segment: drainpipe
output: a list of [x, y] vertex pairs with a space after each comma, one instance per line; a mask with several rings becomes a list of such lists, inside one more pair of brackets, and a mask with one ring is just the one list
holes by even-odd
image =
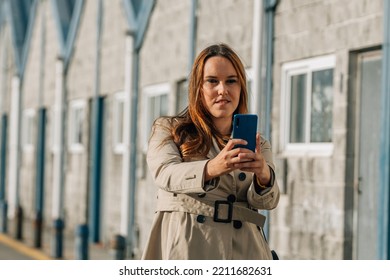
[[129, 186], [129, 200], [130, 202], [128, 231], [129, 243], [129, 250], [131, 258], [136, 258], [138, 249], [137, 251], [138, 238], [135, 223], [136, 194], [137, 172], [137, 149], [138, 107], [138, 102], [139, 92], [138, 88], [139, 82], [139, 55], [140, 49], [136, 48], [134, 52], [133, 61], [133, 76], [131, 103], [131, 113], [130, 118], [131, 122], [130, 124], [131, 128], [130, 137], [130, 166], [128, 171], [130, 175]]
[[[65, 174], [65, 165], [66, 149], [65, 144], [66, 128], [67, 92], [65, 86], [67, 72], [73, 48], [72, 47], [75, 39], [77, 27], [80, 19], [77, 17], [75, 22], [69, 26], [66, 43], [60, 35], [60, 54], [57, 59], [55, 69], [55, 84], [53, 114], [54, 129], [53, 142], [53, 166], [52, 189], [52, 209], [53, 227], [52, 256], [55, 258], [63, 258], [63, 231], [65, 227], [64, 218], [64, 189], [66, 177]], [[75, 2], [73, 13], [76, 15], [80, 14], [85, 1], [81, 0]], [[56, 20], [60, 20], [60, 16], [57, 12], [56, 5], [56, 1], [52, 0], [52, 5]], [[57, 23], [58, 33], [62, 35], [62, 28], [58, 27], [62, 24]]]
[[138, 102], [139, 92], [138, 88], [139, 76], [139, 58], [140, 46], [136, 47], [134, 43], [134, 37], [132, 33], [128, 33], [126, 39], [126, 67], [125, 72], [126, 76], [125, 87], [125, 104], [124, 139], [126, 147], [124, 155], [122, 195], [122, 226], [121, 233], [127, 235], [127, 257], [132, 259], [137, 256], [137, 250], [138, 238], [135, 223], [136, 196], [137, 170], [137, 144]]
[[1, 123], [0, 156], [0, 232], [5, 233], [7, 232], [7, 216], [8, 206], [6, 198], [5, 186], [6, 166], [6, 155], [7, 139], [8, 123], [8, 119], [6, 114], [2, 114], [1, 119]]
[[91, 132], [92, 137], [91, 146], [90, 179], [90, 222], [91, 241], [95, 243], [99, 242], [100, 236], [99, 237], [100, 217], [100, 194], [101, 190], [100, 185], [100, 156], [101, 152], [100, 147], [100, 132], [98, 127], [99, 113], [99, 103], [100, 81], [100, 75], [101, 65], [100, 61], [101, 57], [101, 37], [102, 29], [103, 7], [102, 0], [99, 0], [98, 4], [97, 19], [96, 49], [95, 58], [95, 69], [94, 90], [93, 105], [92, 109]]
[[390, 259], [390, 205], [389, 207], [390, 199], [390, 81], [388, 78], [390, 74], [390, 0], [384, 0], [383, 24], [384, 34], [382, 68], [382, 93], [381, 122], [380, 157], [380, 168], [379, 172], [380, 176], [380, 180], [379, 199], [380, 203], [378, 211], [379, 215], [379, 223], [378, 238], [379, 242], [378, 247], [379, 259]]
[[[6, 79], [9, 73], [9, 71], [7, 68], [7, 59], [9, 55], [9, 51], [7, 46], [6, 44], [6, 40], [4, 34], [1, 35], [3, 35], [0, 39], [1, 44], [0, 47], [3, 51], [2, 50], [0, 59], [1, 67], [1, 73], [0, 78], [1, 76], [0, 85], [0, 114], [3, 114], [4, 110], [4, 98], [6, 95], [7, 86]], [[2, 11], [2, 6], [0, 3], [0, 28], [1, 30], [2, 21], [1, 17]]]
[[[3, 50], [1, 60], [2, 65], [1, 66], [2, 77], [0, 85], [1, 85], [0, 92], [0, 117], [1, 115], [0, 132], [0, 232], [5, 233], [7, 232], [7, 212], [8, 206], [6, 198], [6, 179], [5, 181], [6, 173], [7, 138], [8, 124], [8, 117], [6, 113], [4, 113], [3, 101], [6, 93], [6, 78], [9, 74], [7, 69], [6, 58], [8, 57], [9, 53], [5, 43], [1, 45]], [[1, 10], [4, 5], [0, 5], [0, 9]], [[2, 20], [0, 18], [0, 26]], [[0, 15], [2, 12], [0, 11]]]
[[[139, 61], [140, 51], [143, 41], [145, 32], [147, 28], [148, 21], [135, 20], [134, 15], [129, 17], [129, 24], [130, 28], [126, 35], [125, 64], [125, 83], [124, 118], [124, 136], [125, 150], [123, 156], [122, 183], [121, 220], [121, 227], [120, 232], [123, 236], [127, 236], [127, 254], [128, 258], [135, 258], [137, 254], [138, 237], [135, 222], [137, 170], [137, 129], [138, 125], [139, 71]], [[145, 1], [144, 9], [139, 12], [138, 17], [144, 19], [148, 18], [154, 6], [155, 0]], [[125, 5], [133, 5], [128, 1], [124, 1]], [[116, 236], [116, 241], [121, 240], [121, 236]]]
[[[273, 75], [272, 77], [273, 63], [273, 54], [274, 22], [274, 17], [275, 11], [279, 0], [265, 0], [265, 5], [266, 35], [266, 67], [264, 91], [265, 95], [265, 113], [264, 117], [265, 121], [264, 136], [267, 139], [272, 143], [271, 131], [272, 113], [272, 89], [273, 91], [272, 85]], [[270, 219], [269, 214], [267, 211], [265, 214], [267, 218], [264, 229], [266, 237], [270, 236], [269, 235], [269, 227]]]
[[252, 69], [253, 73], [252, 86], [251, 92], [255, 98], [255, 112], [260, 116], [258, 126], [258, 130], [263, 129], [263, 125], [259, 122], [264, 122], [265, 118], [264, 115], [265, 112], [262, 108], [263, 103], [261, 102], [262, 98], [263, 78], [264, 80], [263, 69], [263, 6], [263, 0], [254, 0], [253, 19], [254, 17], [253, 26], [252, 51]]
[[[23, 210], [20, 204], [20, 158], [21, 128], [22, 106], [22, 82], [28, 54], [28, 48], [31, 37], [32, 24], [29, 24], [25, 36], [25, 40], [22, 52], [15, 56], [17, 73], [15, 75], [12, 80], [11, 101], [10, 135], [10, 151], [9, 186], [10, 210], [8, 214], [10, 218], [16, 217], [15, 238], [20, 241], [23, 237], [22, 229], [23, 223]], [[38, 1], [32, 1], [29, 13], [31, 18], [34, 18], [37, 4]], [[18, 43], [14, 38], [13, 43], [16, 52], [18, 48]], [[7, 1], [9, 11], [12, 12], [11, 2]], [[11, 21], [11, 30], [16, 28]]]
[[9, 199], [8, 197], [9, 205], [9, 210], [8, 214], [10, 219], [16, 217], [15, 239], [22, 240], [22, 226], [23, 212], [20, 203], [20, 199], [19, 177], [20, 171], [20, 151], [21, 105], [21, 78], [16, 75], [12, 79], [11, 102], [10, 134], [9, 149], [9, 168]]
[[279, 1], [277, 0], [265, 0], [266, 28], [266, 66], [265, 87], [264, 91], [266, 95], [266, 108], [265, 115], [266, 119], [265, 126], [265, 132], [264, 130], [265, 137], [271, 141], [271, 137], [272, 105], [272, 96], [273, 98], [272, 89], [273, 91], [272, 85], [273, 75], [272, 77], [273, 63], [273, 50], [274, 46], [273, 42], [274, 36], [274, 17], [276, 8]]
[[135, 241], [135, 235], [132, 230], [134, 223], [134, 212], [135, 208], [134, 204], [135, 200], [134, 195], [134, 186], [131, 182], [136, 178], [132, 178], [133, 170], [137, 169], [133, 160], [132, 152], [135, 148], [132, 144], [133, 135], [136, 128], [131, 124], [133, 123], [132, 110], [135, 107], [133, 103], [134, 102], [133, 97], [135, 93], [133, 92], [135, 75], [134, 73], [135, 51], [135, 33], [130, 31], [126, 35], [125, 64], [125, 84], [124, 89], [125, 93], [124, 108], [123, 135], [124, 139], [125, 149], [123, 156], [122, 175], [121, 206], [121, 213], [120, 236], [127, 236], [127, 253], [128, 257], [133, 258]]
[[192, 65], [194, 61], [195, 57], [196, 43], [197, 23], [197, 11], [198, 1], [196, 0], [191, 0], [190, 17], [189, 41], [189, 58], [188, 71], [190, 74], [192, 67]]
[[43, 220], [44, 212], [43, 214], [44, 202], [44, 177], [45, 143], [45, 136], [46, 109], [40, 106], [38, 113], [38, 117], [37, 119], [38, 123], [38, 127], [36, 153], [36, 184], [35, 207], [35, 217], [33, 225], [34, 227], [34, 247], [41, 248], [42, 244], [42, 238]]
[[64, 215], [63, 211], [64, 181], [65, 178], [64, 173], [64, 142], [65, 119], [64, 121], [66, 106], [65, 102], [66, 98], [66, 92], [64, 86], [64, 80], [65, 74], [64, 61], [62, 58], [58, 58], [56, 64], [55, 75], [54, 120], [54, 130], [53, 165], [53, 179], [52, 184], [53, 188], [52, 199], [53, 203], [52, 214], [54, 221], [53, 228], [54, 226], [53, 247], [52, 256], [55, 258], [62, 258], [63, 239], [64, 219], [63, 221]]
[[46, 110], [43, 106], [44, 79], [45, 71], [45, 56], [46, 34], [46, 17], [45, 8], [41, 17], [41, 26], [40, 59], [39, 85], [38, 100], [38, 110], [37, 119], [38, 123], [36, 151], [36, 183], [35, 206], [35, 219], [33, 224], [34, 226], [34, 247], [39, 248], [41, 247], [42, 239], [43, 215], [44, 201], [44, 174], [45, 152], [45, 134]]

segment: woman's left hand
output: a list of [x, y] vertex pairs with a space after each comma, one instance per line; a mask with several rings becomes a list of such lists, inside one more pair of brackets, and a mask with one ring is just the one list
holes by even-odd
[[256, 147], [255, 152], [245, 148], [245, 152], [239, 153], [238, 156], [241, 160], [248, 160], [244, 162], [237, 163], [233, 166], [243, 171], [249, 172], [253, 172], [261, 185], [266, 185], [270, 182], [271, 176], [269, 167], [261, 152], [260, 134], [258, 132], [256, 135]]

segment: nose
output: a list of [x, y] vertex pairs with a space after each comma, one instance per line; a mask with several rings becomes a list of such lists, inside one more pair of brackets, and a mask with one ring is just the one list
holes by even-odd
[[226, 84], [225, 84], [221, 81], [218, 86], [218, 94], [221, 95], [228, 94], [228, 88]]

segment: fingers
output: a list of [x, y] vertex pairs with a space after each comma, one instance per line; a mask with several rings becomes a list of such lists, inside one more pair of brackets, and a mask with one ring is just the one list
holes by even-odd
[[257, 168], [261, 167], [262, 157], [260, 150], [260, 135], [261, 134], [257, 133], [256, 138], [256, 153], [246, 148], [240, 147], [236, 147], [236, 145], [247, 145], [247, 141], [240, 139], [230, 139], [224, 148], [222, 152], [224, 159], [224, 166], [229, 168], [238, 169], [243, 169], [254, 170]]
[[259, 133], [257, 133], [256, 136], [256, 147], [255, 152], [253, 152], [249, 150], [244, 148], [240, 148], [237, 157], [241, 160], [234, 165], [234, 166], [239, 169], [245, 171], [252, 171], [252, 172], [258, 169], [263, 167], [264, 158], [261, 152], [261, 137]]
[[260, 148], [261, 142], [260, 133], [256, 133], [256, 147], [255, 152], [258, 153], [260, 152]]
[[235, 149], [233, 148], [237, 145], [246, 145], [248, 144], [246, 140], [240, 139], [230, 139], [226, 145], [225, 148], [226, 150], [230, 150]]

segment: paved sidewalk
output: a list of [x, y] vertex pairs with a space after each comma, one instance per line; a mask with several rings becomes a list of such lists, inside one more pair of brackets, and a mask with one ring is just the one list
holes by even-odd
[[37, 250], [30, 248], [21, 242], [17, 241], [6, 235], [0, 233], [0, 260], [46, 260], [50, 259], [48, 256], [39, 250]]
[[[9, 253], [11, 254], [8, 258], [6, 253], [0, 254], [0, 259], [24, 259], [28, 260], [33, 259], [55, 259], [52, 246], [54, 236], [52, 231], [47, 229], [43, 233], [41, 248], [34, 248], [34, 230], [32, 221], [24, 221], [22, 231], [22, 240], [16, 240], [13, 229], [15, 225], [9, 224], [7, 233], [0, 233], [0, 245], [0, 249], [9, 248]], [[107, 248], [100, 244], [93, 244], [89, 243], [88, 250], [88, 259], [95, 260], [110, 260], [114, 259], [112, 254], [110, 248]], [[74, 236], [69, 236], [64, 233], [63, 248], [63, 257], [59, 259], [70, 260], [77, 259], [76, 248], [76, 240]], [[12, 249], [14, 253], [10, 253]]]

